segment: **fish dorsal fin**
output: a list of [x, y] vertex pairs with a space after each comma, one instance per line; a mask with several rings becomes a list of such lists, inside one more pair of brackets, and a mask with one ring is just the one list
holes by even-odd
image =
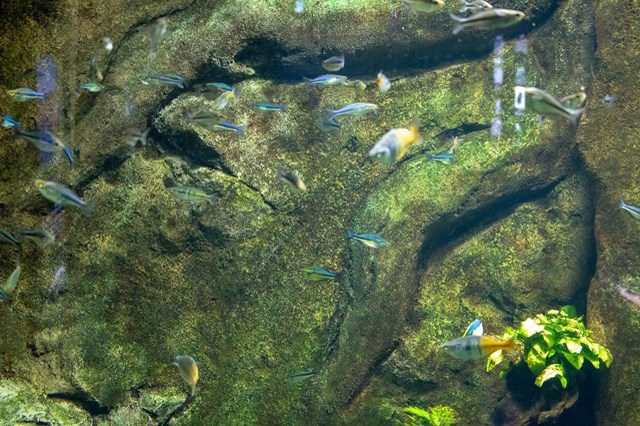
[[476, 336], [482, 336], [484, 332], [482, 322], [478, 319], [476, 319], [468, 326], [464, 334], [464, 336], [469, 336], [471, 335]]

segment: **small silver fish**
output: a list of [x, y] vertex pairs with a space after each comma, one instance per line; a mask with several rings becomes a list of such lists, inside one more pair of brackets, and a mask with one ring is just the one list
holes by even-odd
[[125, 143], [131, 147], [135, 147], [140, 142], [142, 146], [146, 146], [148, 136], [150, 128], [145, 129], [144, 131], [134, 128], [129, 128], [124, 131], [122, 138]]
[[44, 100], [44, 93], [35, 91], [35, 90], [28, 88], [17, 88], [19, 89], [8, 90], [7, 93], [11, 99], [17, 102], [25, 102], [37, 99], [40, 100]]
[[94, 73], [94, 75], [97, 81], [100, 82], [104, 79], [104, 77], [98, 65], [96, 56], [95, 58], [94, 56], [91, 61], [92, 68]]
[[18, 264], [11, 274], [2, 287], [2, 293], [4, 293], [5, 298], [11, 296], [15, 290], [17, 286], [20, 276], [22, 267]]
[[353, 239], [360, 242], [366, 246], [373, 248], [379, 248], [387, 246], [390, 243], [377, 235], [373, 234], [358, 234], [348, 230], [347, 235], [348, 239]]
[[217, 199], [215, 194], [210, 195], [199, 189], [194, 187], [186, 186], [177, 186], [173, 187], [169, 187], [168, 189], [175, 197], [184, 201], [198, 201], [196, 202], [207, 201], [210, 205], [214, 206]]
[[635, 220], [640, 220], [640, 208], [635, 206], [626, 204], [622, 199], [619, 202], [619, 208], [624, 210], [628, 212]]
[[213, 104], [213, 108], [219, 110], [221, 110], [225, 108], [230, 100], [235, 97], [235, 90], [231, 90], [233, 91], [228, 91], [224, 92], [217, 97], [214, 101]]
[[186, 113], [187, 120], [196, 124], [204, 128], [209, 130], [213, 130], [216, 125], [224, 121], [225, 121], [226, 117], [222, 114], [218, 112], [214, 111], [202, 111], [195, 114]]
[[299, 14], [304, 12], [304, 4], [303, 0], [296, 0], [294, 4], [294, 12]]
[[289, 173], [282, 170], [278, 171], [278, 178], [283, 180], [289, 184], [293, 189], [300, 191], [306, 191], [306, 186], [301, 178], [297, 175], [293, 173]]
[[521, 21], [525, 16], [523, 12], [509, 9], [499, 9], [495, 8], [478, 12], [466, 18], [450, 14], [451, 19], [455, 21], [457, 24], [453, 31], [454, 36], [466, 28], [475, 28], [484, 30], [488, 30], [511, 27]]
[[175, 357], [175, 362], [172, 363], [178, 370], [182, 378], [189, 387], [190, 389], [190, 397], [195, 395], [196, 386], [199, 379], [199, 373], [197, 365], [195, 361], [192, 357], [188, 356], [179, 356], [181, 355]]
[[282, 112], [286, 111], [287, 105], [288, 104], [277, 105], [265, 102], [258, 102], [252, 106], [252, 109], [259, 112], [269, 113], [274, 112]]
[[344, 82], [344, 86], [347, 87], [352, 87], [356, 89], [357, 90], [362, 91], [366, 89], [366, 84], [360, 80], [356, 80], [350, 81], [348, 80]]
[[311, 79], [303, 77], [306, 85], [322, 85], [326, 86], [339, 85], [343, 85], [347, 79], [346, 76], [327, 74]]
[[462, 6], [459, 10], [459, 13], [464, 13], [470, 10], [473, 14], [484, 10], [488, 10], [494, 8], [491, 4], [483, 0], [474, 0], [472, 1], [462, 0]]
[[368, 103], [354, 103], [345, 106], [337, 110], [330, 111], [331, 116], [329, 120], [333, 120], [339, 116], [351, 116], [355, 117], [364, 115], [370, 113], [376, 113], [380, 110], [376, 104]]
[[317, 375], [316, 371], [310, 370], [303, 370], [305, 371], [300, 371], [291, 373], [288, 377], [288, 381], [291, 383], [299, 383], [313, 377]]
[[2, 127], [8, 129], [14, 128], [21, 127], [21, 122], [17, 121], [7, 114], [5, 114], [2, 118]]
[[51, 283], [48, 290], [48, 295], [47, 297], [49, 301], [54, 302], [60, 294], [64, 289], [64, 287], [66, 280], [66, 270], [64, 265], [57, 270]]
[[321, 119], [316, 122], [316, 126], [323, 132], [329, 133], [330, 132], [334, 132], [339, 130], [341, 126], [340, 125], [335, 119], [327, 119], [325, 120]]
[[103, 45], [105, 49], [107, 52], [111, 52], [113, 48], [113, 42], [111, 38], [105, 37], [101, 40], [103, 41]]
[[345, 63], [345, 59], [344, 54], [340, 56], [334, 56], [327, 59], [322, 62], [322, 67], [326, 70], [330, 72], [336, 72], [344, 68]]
[[88, 215], [91, 211], [93, 207], [93, 202], [85, 202], [76, 194], [70, 189], [63, 185], [53, 182], [40, 180], [36, 180], [35, 183], [38, 190], [44, 197], [56, 204], [58, 204], [64, 207], [71, 206], [81, 209], [85, 215]]
[[43, 228], [36, 228], [38, 229], [21, 230], [20, 233], [22, 239], [28, 239], [34, 241], [41, 249], [51, 244], [55, 241], [55, 235], [49, 231]]
[[150, 54], [154, 53], [156, 49], [165, 37], [166, 37], [170, 34], [168, 30], [168, 23], [166, 19], [161, 17], [156, 20], [154, 24], [150, 29]]
[[429, 160], [439, 162], [443, 164], [448, 165], [453, 161], [454, 155], [451, 153], [442, 153], [434, 155], [433, 155], [429, 157]]
[[95, 93], [102, 91], [104, 87], [101, 83], [96, 82], [92, 82], [90, 83], [83, 83], [79, 85], [80, 88], [86, 90], [90, 92]]
[[42, 152], [53, 152], [62, 151], [65, 146], [55, 135], [47, 131], [24, 131], [17, 127], [14, 137], [26, 140]]
[[586, 93], [582, 87], [580, 92], [561, 98], [560, 101], [561, 104], [568, 108], [575, 109], [584, 107], [587, 97]]
[[22, 241], [14, 237], [8, 230], [4, 229], [0, 229], [0, 244], [12, 244], [18, 246], [20, 245]]
[[435, 12], [441, 9], [445, 6], [444, 0], [401, 0], [404, 5], [410, 9], [421, 12], [426, 13], [430, 13]]
[[180, 88], [184, 89], [184, 78], [177, 74], [172, 73], [165, 75], [150, 75], [145, 78], [142, 82], [143, 84], [148, 85], [160, 86], [161, 85], [174, 85]]
[[226, 121], [223, 121], [212, 126], [209, 130], [217, 132], [234, 132], [239, 135], [243, 135], [247, 127], [246, 125], [240, 126], [235, 125]]
[[570, 121], [573, 125], [577, 125], [583, 112], [584, 108], [572, 109], [567, 107], [550, 94], [540, 89], [533, 87], [525, 87], [523, 90], [527, 100], [527, 105], [531, 107], [532, 110], [543, 117], [556, 118], [564, 118]]

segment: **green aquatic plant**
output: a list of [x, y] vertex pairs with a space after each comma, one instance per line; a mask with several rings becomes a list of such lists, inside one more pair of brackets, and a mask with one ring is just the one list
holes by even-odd
[[455, 424], [455, 411], [449, 406], [440, 405], [440, 406], [431, 407], [426, 410], [413, 406], [405, 407], [403, 411], [404, 413], [402, 424], [408, 426], [447, 426]]
[[[524, 346], [524, 353], [518, 362], [525, 362], [535, 377], [535, 384], [539, 387], [554, 377], [558, 379], [562, 387], [566, 388], [587, 360], [597, 369], [603, 364], [609, 367], [612, 360], [612, 354], [604, 346], [593, 341], [590, 330], [586, 329], [582, 317], [578, 317], [575, 307], [568, 305], [558, 310], [551, 310], [544, 314], [539, 314], [534, 318], [526, 318], [517, 330], [508, 327], [505, 331], [503, 338], [512, 339], [519, 345]], [[497, 351], [490, 356], [487, 361], [486, 370], [491, 371], [506, 359], [502, 351]], [[503, 378], [513, 365], [499, 373]]]

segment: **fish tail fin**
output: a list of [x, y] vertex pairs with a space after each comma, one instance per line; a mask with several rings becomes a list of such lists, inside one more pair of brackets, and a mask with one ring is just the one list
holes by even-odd
[[628, 206], [626, 204], [621, 198], [619, 201], [619, 208], [624, 209]]
[[457, 23], [457, 24], [453, 30], [453, 35], [457, 35], [458, 34], [464, 29], [464, 25], [463, 24], [464, 18], [459, 17], [453, 14], [450, 14], [450, 18], [455, 22]]
[[284, 103], [282, 104], [281, 105], [281, 111], [284, 112], [286, 111], [288, 107], [288, 103]]
[[413, 140], [415, 144], [421, 144], [423, 141], [422, 135], [420, 133], [420, 123], [418, 118], [414, 118], [410, 128], [413, 137], [412, 140]]
[[349, 230], [348, 232], [347, 230], [347, 237], [350, 239], [355, 237], [355, 233]]
[[82, 211], [84, 215], [88, 217], [92, 212], [95, 208], [95, 201], [92, 200], [85, 203], [86, 204], [82, 207]]
[[516, 346], [514, 341], [513, 338], [504, 342], [504, 346], [503, 349], [508, 352], [513, 352], [516, 350]]
[[145, 130], [142, 134], [140, 140], [142, 145], [145, 146], [147, 142], [148, 136], [151, 129], [150, 127], [146, 129]]
[[190, 388], [190, 396], [193, 397], [195, 396], [196, 387], [195, 385]]
[[211, 206], [215, 206], [218, 197], [214, 194], [211, 194], [208, 199], [208, 201]]
[[584, 110], [584, 108], [580, 108], [576, 109], [568, 110], [570, 114], [570, 120], [573, 125], [576, 126], [578, 125], [581, 117]]
[[71, 150], [70, 150], [69, 146], [65, 144], [63, 150], [64, 153], [70, 165], [73, 166], [74, 162], [74, 161]]
[[309, 86], [313, 83], [311, 83], [311, 79], [303, 76], [303, 79], [305, 83], [305, 86]]
[[237, 132], [239, 135], [243, 135], [248, 126], [247, 125], [243, 125], [241, 126], [237, 126]]

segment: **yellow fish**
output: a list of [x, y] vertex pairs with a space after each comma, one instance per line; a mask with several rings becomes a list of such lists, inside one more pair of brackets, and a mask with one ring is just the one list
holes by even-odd
[[193, 396], [195, 395], [195, 390], [199, 377], [198, 367], [193, 358], [189, 356], [176, 356], [175, 360], [172, 364], [177, 367], [181, 376], [190, 388], [190, 395]]
[[513, 351], [515, 348], [513, 340], [505, 341], [495, 337], [487, 336], [468, 335], [463, 337], [452, 340], [441, 345], [450, 356], [464, 361], [480, 359], [486, 357], [499, 350]]
[[403, 157], [407, 149], [414, 144], [419, 144], [423, 141], [419, 131], [419, 123], [416, 120], [409, 129], [403, 128], [391, 130], [384, 135], [369, 152], [369, 157], [385, 165], [390, 166], [396, 161]]

